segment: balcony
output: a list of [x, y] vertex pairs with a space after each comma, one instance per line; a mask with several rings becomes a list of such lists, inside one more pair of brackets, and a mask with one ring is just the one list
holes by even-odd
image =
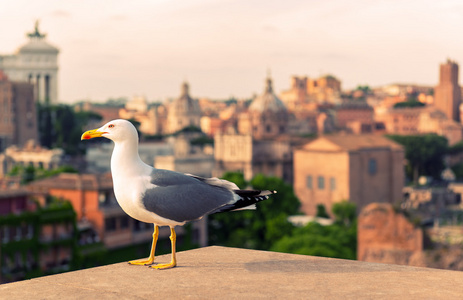
[[[227, 298], [320, 299], [463, 299], [463, 272], [372, 263], [270, 252], [212, 246], [178, 253], [178, 267], [170, 270], [155, 270], [140, 266], [133, 266], [122, 263], [50, 276], [8, 284], [0, 285], [0, 296], [5, 299], [170, 299], [200, 298], [217, 299]], [[158, 262], [168, 262], [170, 258], [169, 254], [157, 257]]]

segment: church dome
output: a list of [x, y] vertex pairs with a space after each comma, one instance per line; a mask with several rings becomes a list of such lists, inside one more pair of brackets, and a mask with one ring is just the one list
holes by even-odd
[[249, 111], [263, 112], [268, 111], [278, 112], [279, 111], [286, 111], [286, 108], [283, 102], [273, 93], [272, 82], [271, 78], [267, 78], [266, 82], [266, 86], [263, 94], [255, 98], [249, 107]]
[[201, 113], [198, 101], [190, 97], [189, 92], [189, 86], [186, 82], [182, 84], [180, 97], [175, 100], [172, 104], [171, 109], [177, 113], [178, 114], [195, 114], [200, 115]]

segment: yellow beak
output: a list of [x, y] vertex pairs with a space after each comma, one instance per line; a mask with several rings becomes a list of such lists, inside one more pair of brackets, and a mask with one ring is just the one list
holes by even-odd
[[90, 130], [83, 133], [81, 137], [81, 140], [92, 139], [92, 138], [101, 137], [105, 132], [96, 131], [99, 129], [93, 129], [95, 130]]

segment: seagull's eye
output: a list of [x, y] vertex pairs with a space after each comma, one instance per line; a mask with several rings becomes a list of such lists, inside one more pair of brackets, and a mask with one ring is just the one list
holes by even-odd
[[113, 128], [116, 127], [112, 124], [111, 124], [107, 127], [109, 128]]

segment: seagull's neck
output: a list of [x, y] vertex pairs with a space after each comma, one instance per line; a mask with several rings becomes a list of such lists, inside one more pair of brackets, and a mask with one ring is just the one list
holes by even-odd
[[133, 141], [127, 140], [125, 141], [116, 143], [111, 157], [111, 169], [113, 176], [122, 176], [120, 175], [129, 176], [142, 173], [148, 166], [140, 159], [138, 151], [138, 141]]

